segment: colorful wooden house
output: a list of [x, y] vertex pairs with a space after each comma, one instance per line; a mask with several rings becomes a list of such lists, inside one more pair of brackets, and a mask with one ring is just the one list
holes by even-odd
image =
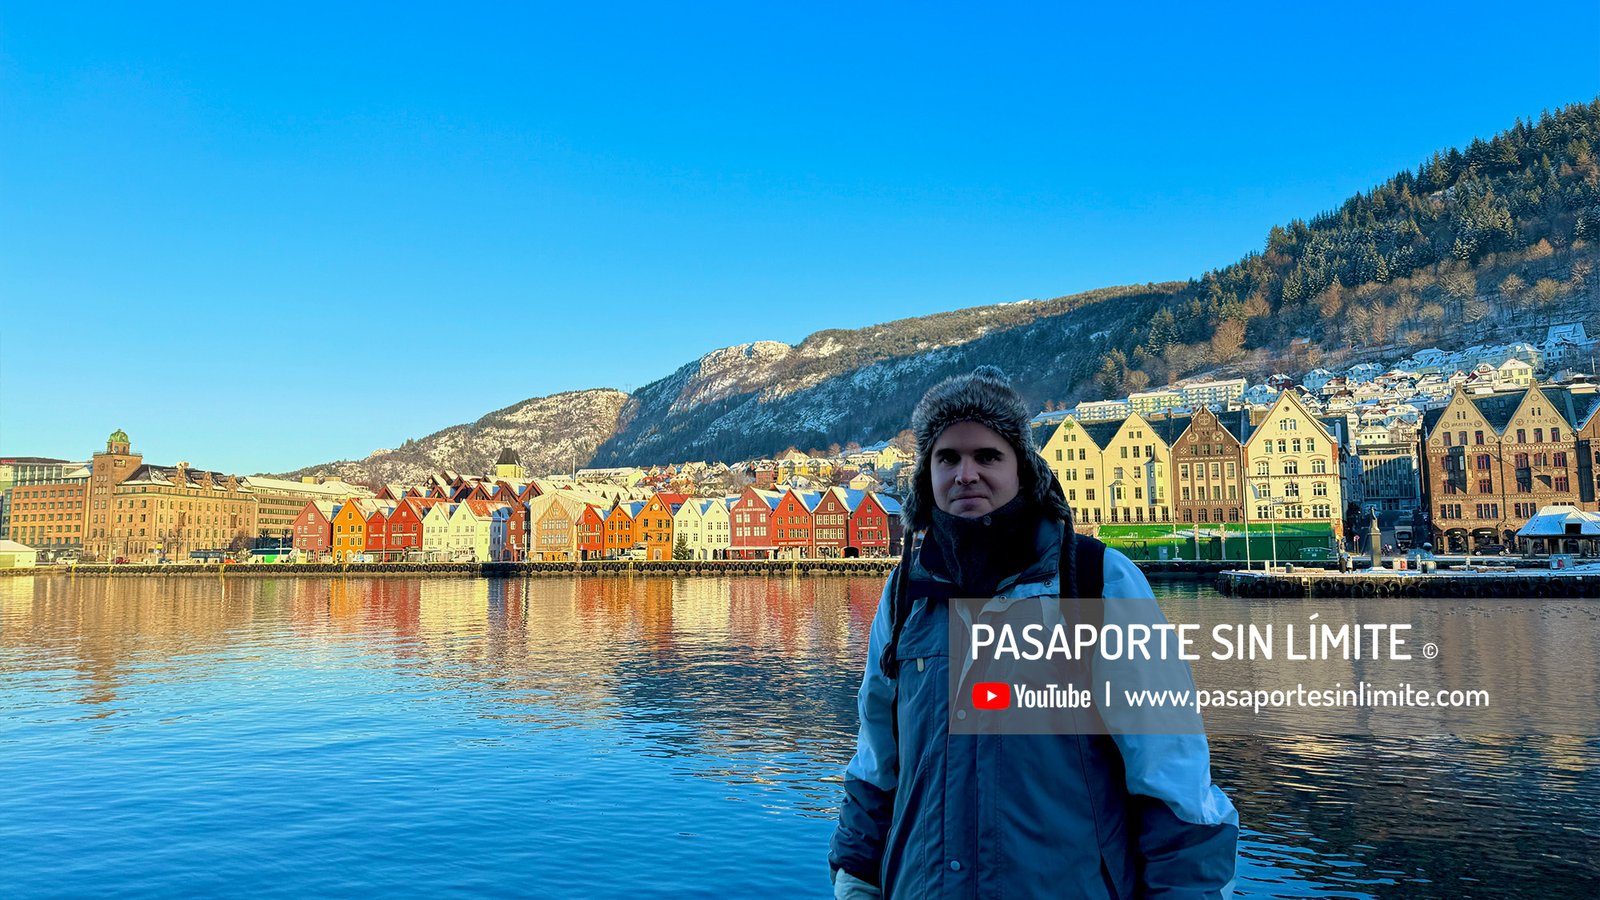
[[426, 511], [417, 504], [418, 497], [408, 497], [402, 502], [397, 504], [387, 520], [387, 534], [384, 547], [385, 558], [392, 559], [403, 558], [408, 550], [422, 548], [423, 517]]
[[456, 508], [456, 504], [442, 500], [429, 506], [423, 517], [423, 533], [422, 548], [429, 556], [448, 561], [450, 554], [450, 519]]
[[304, 554], [319, 554], [332, 551], [332, 522], [342, 504], [329, 501], [316, 500], [307, 502], [292, 524], [292, 547]]
[[812, 513], [812, 541], [816, 555], [821, 558], [839, 558], [847, 556], [860, 556], [859, 548], [855, 548], [855, 552], [848, 552], [851, 548], [849, 540], [849, 523], [851, 512], [846, 488], [834, 487], [822, 493]]
[[846, 490], [846, 504], [853, 504], [848, 524], [848, 544], [858, 549], [860, 557], [884, 557], [896, 555], [898, 544], [899, 505], [893, 499], [881, 494], [850, 491]]
[[602, 507], [594, 503], [585, 503], [578, 525], [578, 548], [579, 558], [585, 560], [599, 559], [605, 556], [605, 520]]
[[772, 540], [777, 558], [813, 558], [816, 552], [812, 542], [812, 523], [813, 511], [822, 496], [821, 492], [790, 489], [784, 492], [773, 511], [772, 524]]
[[681, 494], [655, 493], [643, 506], [636, 518], [636, 532], [645, 550], [645, 559], [654, 561], [671, 560], [674, 540], [673, 531], [674, 515], [687, 499]]
[[749, 485], [729, 506], [731, 530], [729, 555], [732, 559], [773, 558], [777, 548], [773, 540], [773, 518], [777, 507], [786, 494], [773, 491], [761, 490]]
[[532, 523], [533, 542], [530, 559], [542, 561], [569, 561], [579, 558], [579, 529], [588, 506], [575, 496], [554, 492], [550, 494], [535, 497], [529, 504], [528, 514]]
[[644, 503], [639, 501], [615, 503], [605, 518], [605, 543], [604, 548], [606, 558], [619, 558], [635, 547], [637, 530], [635, 523], [636, 514], [643, 508]]
[[346, 563], [362, 552], [365, 544], [365, 533], [366, 511], [361, 507], [377, 502], [363, 499], [347, 500], [332, 518], [332, 541], [331, 546], [334, 563]]
[[384, 561], [386, 557], [389, 519], [399, 504], [395, 502], [374, 500], [370, 509], [365, 510], [365, 539], [363, 543], [362, 553], [366, 561]]

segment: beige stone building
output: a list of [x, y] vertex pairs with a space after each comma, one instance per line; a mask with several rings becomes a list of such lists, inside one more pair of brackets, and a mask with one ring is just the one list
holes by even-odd
[[140, 454], [132, 452], [128, 435], [119, 429], [109, 436], [105, 452], [93, 454], [84, 513], [84, 554], [100, 560], [131, 559], [186, 558], [191, 551], [237, 546], [257, 534], [257, 497], [237, 476], [193, 469], [184, 461], [173, 467], [145, 465]]
[[1316, 416], [1292, 391], [1284, 391], [1245, 442], [1250, 521], [1327, 522], [1342, 537], [1343, 510], [1339, 446]]

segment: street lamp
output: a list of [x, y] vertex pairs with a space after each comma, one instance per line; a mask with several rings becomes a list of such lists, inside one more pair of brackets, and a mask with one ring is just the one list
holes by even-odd
[[1271, 541], [1271, 567], [1275, 569], [1278, 564], [1276, 540], [1276, 509], [1289, 504], [1287, 500], [1271, 498], [1270, 489], [1270, 482], [1251, 483], [1251, 489], [1257, 499], [1261, 499], [1264, 492], [1269, 514]]

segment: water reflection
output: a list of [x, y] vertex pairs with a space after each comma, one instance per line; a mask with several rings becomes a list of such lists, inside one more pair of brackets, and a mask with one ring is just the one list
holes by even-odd
[[[733, 841], [789, 848], [767, 877], [799, 891], [821, 859], [838, 794], [837, 777], [855, 739], [854, 695], [882, 580], [837, 578], [428, 580], [398, 579], [163, 579], [34, 577], [0, 580], [0, 758], [39, 760], [41, 735], [76, 717], [92, 716], [131, 754], [155, 704], [175, 746], [205, 745], [206, 692], [223, 679], [263, 679], [247, 700], [280, 711], [290, 740], [296, 715], [313, 728], [346, 735], [378, 759], [420, 766], [412, 732], [421, 724], [445, 731], [453, 745], [502, 747], [517, 761], [551, 760], [532, 798], [514, 772], [471, 771], [486, 822], [536, 802], [585, 803], [561, 753], [577, 753], [638, 786], [604, 800], [651, 824], [637, 839], [664, 841], [675, 864], [717, 866]], [[1243, 896], [1593, 896], [1597, 888], [1591, 858], [1600, 830], [1600, 742], [1592, 737], [1343, 737], [1219, 736], [1212, 743], [1216, 779], [1235, 799], [1247, 828], [1239, 889]], [[1509, 678], [1548, 684], [1560, 655], [1590, 648], [1557, 618], [1528, 647], [1481, 647], [1474, 664]], [[757, 806], [765, 818], [742, 823], [718, 841], [715, 809], [675, 797], [676, 785], [712, 785], [723, 799]], [[1171, 608], [1233, 603], [1190, 581], [1157, 586]], [[616, 855], [612, 832], [603, 827], [574, 836], [570, 854]], [[337, 799], [354, 764], [331, 752], [319, 761], [335, 773], [326, 800]], [[20, 772], [48, 791], [48, 768]], [[1561, 689], [1593, 692], [1593, 682], [1568, 680]], [[740, 893], [737, 877], [728, 873], [722, 892]], [[183, 685], [175, 700], [154, 691]]]

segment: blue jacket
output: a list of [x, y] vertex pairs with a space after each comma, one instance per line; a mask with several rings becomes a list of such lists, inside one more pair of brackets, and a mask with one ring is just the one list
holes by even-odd
[[[1211, 783], [1207, 742], [1203, 735], [950, 735], [948, 729], [948, 614], [944, 602], [915, 598], [897, 645], [899, 689], [878, 667], [890, 629], [888, 584], [871, 628], [866, 670], [859, 694], [860, 726], [857, 749], [845, 772], [846, 798], [830, 849], [830, 864], [881, 887], [885, 898], [1212, 898], [1231, 894], [1239, 820], [1231, 802]], [[1042, 523], [1034, 564], [998, 587], [999, 598], [1058, 596], [1061, 523]], [[1143, 575], [1121, 552], [1105, 550], [1105, 599], [1154, 597]], [[914, 585], [942, 579], [925, 569], [916, 553], [909, 574]]]

